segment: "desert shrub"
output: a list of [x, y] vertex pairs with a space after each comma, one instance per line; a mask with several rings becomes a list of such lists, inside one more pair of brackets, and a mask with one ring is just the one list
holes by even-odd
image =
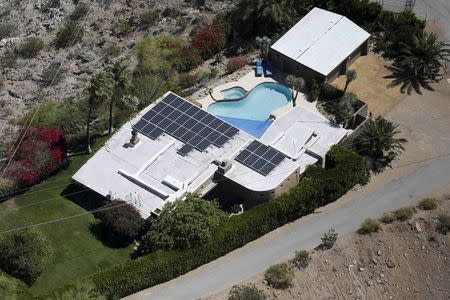
[[9, 23], [0, 23], [0, 40], [2, 39], [11, 37], [15, 35], [17, 31], [17, 27], [15, 24]]
[[38, 55], [39, 52], [44, 48], [44, 44], [43, 42], [40, 38], [36, 37], [28, 37], [20, 44], [17, 50], [18, 55], [22, 57], [23, 58], [28, 58], [26, 59], [32, 58]]
[[303, 269], [306, 268], [311, 260], [311, 257], [308, 251], [306, 250], [302, 250], [300, 251], [296, 251], [295, 254], [294, 258], [290, 261], [299, 269]]
[[437, 230], [441, 233], [445, 235], [450, 231], [450, 214], [443, 214], [438, 217], [438, 221]]
[[139, 18], [139, 22], [141, 27], [147, 28], [155, 24], [159, 19], [160, 15], [159, 11], [152, 10], [148, 10], [140, 15]]
[[62, 81], [64, 79], [66, 70], [65, 68], [61, 67], [61, 63], [57, 62], [53, 62], [50, 66], [43, 70], [42, 74], [42, 78], [41, 81], [44, 86], [56, 85]]
[[425, 198], [419, 202], [418, 207], [419, 208], [423, 210], [432, 210], [436, 208], [437, 208], [437, 204], [438, 204], [436, 199], [434, 198]]
[[89, 7], [88, 4], [81, 2], [77, 4], [75, 8], [72, 12], [69, 17], [71, 21], [77, 21], [82, 19], [87, 15], [89, 11]]
[[386, 214], [385, 212], [381, 218], [381, 221], [386, 224], [388, 224], [393, 223], [396, 219], [396, 217], [393, 212], [386, 212]]
[[57, 32], [54, 42], [56, 48], [66, 48], [74, 45], [77, 43], [81, 42], [83, 37], [84, 31], [82, 27], [82, 26], [75, 22], [70, 22], [67, 24]]
[[37, 279], [50, 259], [53, 251], [48, 240], [44, 234], [38, 231], [30, 230], [25, 230], [12, 233], [2, 236], [0, 243], [0, 268], [10, 275], [15, 277], [30, 285]]
[[42, 6], [40, 8], [41, 12], [47, 13], [48, 12], [52, 9], [54, 9], [59, 8], [61, 3], [59, 2], [62, 0], [47, 0], [42, 2]]
[[195, 85], [199, 82], [199, 79], [197, 75], [196, 74], [184, 73], [185, 74], [180, 74], [178, 80], [179, 83], [181, 88], [184, 89], [189, 88]]
[[228, 296], [228, 300], [262, 300], [266, 299], [266, 296], [262, 290], [258, 289], [255, 285], [251, 284], [246, 284], [248, 285], [236, 285], [232, 287], [230, 291]]
[[393, 213], [397, 221], [405, 221], [409, 219], [415, 214], [416, 210], [414, 207], [404, 207], [394, 211]]
[[324, 233], [324, 235], [321, 239], [321, 243], [319, 246], [319, 248], [324, 250], [332, 248], [337, 240], [338, 235], [339, 234], [335, 232], [334, 229], [330, 229], [327, 233]]
[[165, 204], [159, 217], [152, 222], [149, 230], [142, 240], [142, 243], [137, 251], [139, 254], [152, 252], [161, 249], [183, 249], [207, 242], [212, 240], [212, 230], [224, 221], [226, 217], [225, 213], [219, 209], [218, 204], [214, 202], [210, 202], [192, 195], [190, 195], [184, 200], [178, 200]]
[[[14, 182], [16, 187], [28, 187], [46, 178], [64, 166], [67, 162], [67, 148], [63, 130], [59, 128], [52, 128], [40, 125], [35, 125], [30, 127], [24, 136], [22, 142], [18, 148], [13, 160], [6, 172], [6, 177]], [[14, 144], [9, 147], [12, 151], [14, 148]]]
[[243, 57], [233, 57], [228, 60], [226, 68], [227, 68], [227, 72], [232, 73], [242, 68], [247, 64], [247, 60]]
[[141, 76], [158, 74], [164, 78], [164, 79], [173, 77], [174, 70], [183, 73], [188, 72], [197, 66], [202, 63], [202, 59], [197, 50], [190, 48], [189, 43], [184, 39], [179, 37], [164, 35], [158, 35], [160, 36], [147, 37], [135, 46], [135, 51], [139, 64], [136, 72]]
[[208, 59], [212, 57], [217, 53], [224, 49], [226, 45], [228, 32], [227, 27], [224, 23], [216, 23], [200, 29], [192, 36], [191, 42], [192, 46], [199, 51], [203, 59]]
[[104, 55], [111, 57], [116, 57], [120, 55], [121, 51], [120, 47], [119, 47], [115, 45], [112, 45], [103, 50]]
[[291, 286], [294, 278], [294, 273], [285, 262], [280, 264], [274, 265], [267, 269], [264, 275], [265, 279], [270, 286], [277, 289], [285, 289]]
[[368, 218], [366, 219], [365, 219], [358, 231], [358, 233], [363, 234], [367, 234], [379, 231], [381, 228], [379, 220]]
[[133, 25], [132, 19], [128, 18], [124, 19], [118, 20], [113, 28], [113, 31], [115, 35], [119, 37], [123, 37], [131, 33], [133, 29], [134, 23]]
[[145, 222], [142, 218], [137, 210], [131, 205], [124, 201], [115, 200], [99, 209], [99, 211], [95, 212], [94, 216], [100, 220], [102, 225], [113, 238], [116, 238], [124, 243], [128, 243], [131, 242], [141, 234], [144, 228]]
[[2, 58], [1, 59], [1, 63], [2, 67], [10, 68], [14, 68], [16, 65], [16, 63], [18, 56], [14, 51], [5, 51], [5, 52]]

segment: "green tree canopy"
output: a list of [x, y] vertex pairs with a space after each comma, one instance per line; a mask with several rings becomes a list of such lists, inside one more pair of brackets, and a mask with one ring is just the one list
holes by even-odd
[[225, 220], [226, 214], [220, 210], [216, 202], [210, 202], [193, 195], [188, 195], [185, 200], [177, 200], [166, 204], [163, 208], [160, 216], [152, 221], [148, 233], [143, 237], [141, 246], [138, 250], [139, 254], [151, 252], [160, 249], [178, 249], [189, 248], [194, 245], [206, 242], [211, 239], [211, 233], [213, 229]]

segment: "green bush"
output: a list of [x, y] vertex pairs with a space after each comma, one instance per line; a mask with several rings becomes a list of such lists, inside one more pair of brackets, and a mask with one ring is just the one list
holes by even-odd
[[38, 55], [39, 52], [44, 48], [44, 44], [42, 40], [40, 38], [36, 37], [29, 37], [24, 40], [20, 45], [17, 50], [18, 55], [22, 57], [23, 58], [28, 58], [26, 59], [32, 58]]
[[56, 48], [66, 48], [74, 45], [82, 41], [84, 30], [82, 27], [75, 22], [70, 22], [67, 24], [57, 32], [54, 42]]
[[78, 3], [74, 10], [72, 12], [69, 17], [71, 21], [77, 21], [82, 19], [88, 14], [89, 10], [89, 6], [85, 3]]
[[13, 300], [32, 299], [31, 295], [28, 291], [28, 287], [23, 283], [21, 281], [11, 277], [0, 270], [0, 299], [5, 300]]
[[319, 245], [319, 249], [326, 250], [331, 249], [334, 245], [337, 240], [338, 235], [339, 234], [335, 232], [334, 229], [330, 229], [327, 233], [324, 233], [324, 235], [321, 239], [321, 244]]
[[394, 216], [395, 216], [396, 220], [401, 221], [405, 221], [409, 219], [416, 213], [416, 209], [413, 207], [403, 207], [393, 212]]
[[15, 35], [17, 31], [17, 27], [15, 24], [9, 23], [0, 23], [0, 40], [2, 39], [11, 37]]
[[258, 289], [255, 285], [251, 284], [246, 284], [248, 285], [236, 285], [232, 287], [230, 291], [228, 296], [228, 300], [262, 300], [266, 299], [266, 296], [262, 290]]
[[396, 219], [396, 217], [393, 212], [387, 212], [385, 213], [384, 213], [380, 220], [384, 223], [387, 224], [393, 223]]
[[2, 58], [1, 59], [1, 63], [2, 67], [10, 68], [14, 68], [16, 65], [16, 63], [18, 56], [14, 51], [5, 51], [5, 52]]
[[66, 69], [61, 66], [61, 63], [55, 62], [53, 62], [48, 68], [44, 69], [42, 73], [42, 77], [41, 81], [44, 86], [47, 86], [56, 85], [62, 81], [64, 79], [65, 75]]
[[334, 146], [327, 155], [329, 164], [323, 169], [317, 166], [309, 168], [298, 185], [285, 194], [277, 198], [259, 205], [239, 215], [228, 218], [211, 232], [212, 239], [206, 243], [183, 250], [175, 250], [157, 251], [109, 269], [103, 270], [89, 278], [96, 287], [96, 292], [111, 297], [121, 297], [172, 279], [228, 253], [240, 247], [283, 225], [313, 212], [316, 208], [336, 200], [356, 184], [367, 182], [368, 177], [364, 159], [351, 150], [338, 146]]
[[441, 233], [445, 235], [450, 231], [450, 214], [446, 214], [446, 215], [443, 214], [438, 217], [439, 222], [437, 226], [437, 230]]
[[296, 251], [295, 254], [294, 258], [290, 261], [299, 269], [303, 269], [306, 268], [311, 260], [311, 257], [308, 251], [306, 250], [302, 250], [300, 251]]
[[159, 11], [149, 10], [140, 15], [139, 18], [140, 27], [147, 28], [155, 24], [159, 19], [160, 15]]
[[264, 275], [265, 279], [271, 287], [278, 289], [285, 289], [291, 286], [294, 278], [294, 273], [285, 262], [280, 264], [274, 265], [267, 269]]
[[358, 233], [363, 234], [367, 234], [379, 231], [381, 228], [380, 222], [379, 221], [375, 219], [368, 218], [366, 219], [365, 219], [358, 231]]
[[15, 277], [30, 285], [37, 279], [48, 262], [53, 251], [48, 240], [44, 234], [38, 231], [30, 230], [25, 230], [8, 234], [3, 236], [0, 242], [0, 268], [10, 275]]
[[438, 204], [436, 199], [434, 198], [425, 198], [419, 202], [418, 207], [419, 208], [423, 210], [432, 210], [437, 208], [437, 204]]

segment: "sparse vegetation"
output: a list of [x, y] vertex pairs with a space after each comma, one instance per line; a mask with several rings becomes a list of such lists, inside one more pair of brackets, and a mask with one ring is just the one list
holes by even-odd
[[6, 51], [1, 59], [1, 63], [3, 67], [8, 68], [15, 68], [18, 56], [14, 51], [7, 50], [9, 51]]
[[380, 222], [379, 221], [375, 219], [368, 218], [366, 219], [365, 219], [358, 231], [358, 233], [363, 234], [368, 234], [379, 231], [381, 228]]
[[248, 285], [236, 285], [232, 287], [230, 291], [228, 296], [228, 300], [262, 300], [266, 299], [266, 296], [262, 290], [258, 289], [255, 285], [251, 284], [246, 284]]
[[83, 27], [76, 22], [70, 22], [67, 24], [57, 32], [56, 37], [54, 43], [56, 48], [66, 48], [74, 45], [82, 41], [83, 36], [84, 32]]
[[38, 55], [40, 51], [44, 48], [44, 44], [42, 40], [40, 38], [36, 37], [28, 37], [21, 43], [17, 50], [18, 55], [23, 58], [29, 59], [34, 57]]
[[2, 236], [0, 243], [0, 268], [9, 274], [21, 280], [30, 286], [39, 276], [48, 262], [52, 254], [53, 250], [48, 241], [45, 235], [38, 231], [32, 230], [25, 230], [12, 233]]
[[397, 221], [405, 221], [409, 219], [416, 213], [416, 209], [414, 207], [410, 206], [408, 207], [404, 207], [394, 211], [393, 213]]
[[59, 84], [64, 78], [65, 77], [66, 69], [61, 66], [61, 63], [57, 62], [54, 62], [42, 72], [42, 77], [41, 81], [44, 86], [48, 86], [55, 85]]
[[321, 239], [321, 243], [319, 246], [320, 249], [325, 250], [331, 249], [337, 240], [338, 235], [333, 228], [326, 233], [324, 233], [324, 235]]
[[437, 230], [441, 233], [445, 235], [450, 231], [450, 214], [441, 214], [438, 218], [439, 224], [438, 222], [437, 229]]
[[82, 19], [87, 15], [89, 11], [89, 5], [83, 2], [79, 2], [76, 6], [74, 10], [72, 12], [69, 17], [71, 21], [78, 21]]
[[286, 263], [282, 263], [280, 264], [274, 265], [267, 269], [264, 275], [265, 279], [270, 286], [276, 289], [285, 289], [291, 286], [294, 278], [294, 273]]
[[227, 64], [226, 69], [227, 67], [227, 72], [232, 73], [242, 68], [247, 64], [247, 60], [243, 57], [232, 57], [228, 60]]
[[291, 263], [297, 267], [298, 269], [302, 269], [306, 268], [309, 264], [311, 260], [311, 257], [308, 251], [306, 250], [302, 250], [300, 251], [296, 251], [295, 254], [294, 258], [291, 261]]
[[12, 37], [16, 34], [17, 30], [17, 26], [15, 24], [3, 22], [1, 23], [0, 24], [0, 40], [6, 38]]
[[418, 205], [418, 208], [424, 210], [432, 210], [437, 208], [438, 203], [436, 199], [434, 198], [426, 198], [422, 200], [421, 200]]
[[151, 26], [157, 22], [159, 20], [160, 14], [158, 11], [152, 10], [148, 10], [140, 15], [139, 18], [140, 27], [147, 28]]
[[393, 212], [385, 212], [381, 218], [381, 221], [386, 224], [388, 224], [393, 223], [396, 219], [396, 217]]

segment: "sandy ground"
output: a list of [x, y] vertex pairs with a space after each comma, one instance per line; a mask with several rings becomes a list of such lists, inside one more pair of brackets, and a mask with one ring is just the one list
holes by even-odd
[[[435, 232], [436, 216], [442, 213], [450, 213], [450, 201], [445, 199], [449, 196], [440, 196], [441, 202], [437, 210], [429, 212], [419, 211], [412, 220], [405, 222], [398, 222], [388, 225], [383, 225], [381, 232], [370, 235], [349, 234], [339, 239], [334, 247], [327, 251], [312, 251], [312, 260], [309, 266], [303, 270], [295, 270], [294, 286], [286, 290], [276, 290], [269, 287], [264, 283], [264, 275], [260, 274], [244, 282], [255, 284], [264, 291], [268, 299], [450, 299], [450, 287], [447, 282], [450, 274], [450, 235], [445, 236]], [[229, 289], [218, 294], [211, 296], [205, 299], [227, 299]], [[438, 192], [445, 195], [450, 191], [449, 186], [445, 191]]]
[[[356, 70], [358, 78], [349, 84], [348, 91], [354, 93], [362, 100], [368, 104], [369, 111], [375, 116], [384, 115], [391, 110], [407, 96], [400, 92], [400, 87], [388, 88], [387, 87], [391, 80], [384, 77], [392, 73], [385, 67], [390, 64], [384, 60], [380, 56], [370, 53], [366, 56], [359, 57], [349, 68]], [[339, 88], [343, 89], [345, 85], [346, 77], [345, 75], [341, 75], [331, 83]]]

